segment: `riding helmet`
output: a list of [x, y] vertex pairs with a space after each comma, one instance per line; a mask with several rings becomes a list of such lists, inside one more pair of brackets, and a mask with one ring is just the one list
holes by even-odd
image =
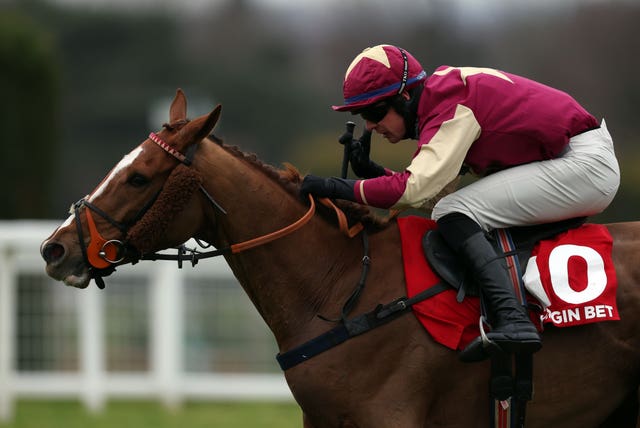
[[364, 49], [351, 63], [346, 72], [343, 85], [344, 105], [332, 106], [335, 111], [349, 111], [356, 110], [402, 92], [417, 85], [426, 78], [426, 73], [419, 62], [409, 53], [403, 49], [392, 45], [378, 45]]

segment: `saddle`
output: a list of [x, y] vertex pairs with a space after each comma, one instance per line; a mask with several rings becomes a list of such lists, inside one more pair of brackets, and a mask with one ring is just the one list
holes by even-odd
[[[514, 227], [492, 231], [487, 237], [492, 244], [498, 257], [516, 256], [520, 268], [518, 274], [520, 278], [525, 270], [533, 248], [539, 241], [550, 238], [568, 230], [579, 227], [585, 223], [587, 217], [578, 217], [557, 222], [538, 225]], [[480, 286], [457, 255], [444, 240], [440, 232], [436, 228], [426, 233], [422, 240], [423, 251], [430, 266], [446, 283], [458, 291], [457, 298], [458, 302], [462, 301], [466, 295], [473, 296], [480, 296]], [[513, 250], [505, 252], [504, 247], [501, 243], [503, 239], [508, 239]]]

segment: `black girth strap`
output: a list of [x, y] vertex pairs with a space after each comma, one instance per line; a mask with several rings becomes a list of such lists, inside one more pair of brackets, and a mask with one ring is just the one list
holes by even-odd
[[338, 326], [319, 336], [291, 350], [277, 355], [276, 358], [283, 371], [293, 367], [338, 345], [353, 337], [360, 335], [389, 322], [409, 312], [414, 304], [418, 303], [450, 288], [446, 283], [439, 283], [410, 298], [403, 297], [385, 305], [380, 305], [370, 312], [348, 319], [343, 320]]

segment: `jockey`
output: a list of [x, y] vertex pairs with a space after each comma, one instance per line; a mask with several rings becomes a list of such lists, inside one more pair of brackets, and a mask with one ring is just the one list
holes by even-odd
[[[366, 49], [355, 58], [347, 69], [343, 86], [344, 104], [332, 108], [337, 111], [349, 111], [365, 119], [367, 131], [376, 131], [393, 144], [408, 138], [417, 140], [417, 149], [411, 162], [404, 171], [394, 172], [371, 161], [366, 153], [351, 153], [352, 169], [362, 180], [305, 176], [301, 188], [301, 194], [349, 200], [380, 208], [422, 208], [462, 171], [468, 170], [479, 179], [445, 196], [436, 203], [431, 214], [447, 244], [462, 258], [478, 281], [492, 316], [492, 327], [487, 337], [506, 352], [534, 352], [541, 348], [541, 339], [525, 308], [517, 301], [506, 270], [504, 259], [498, 257], [484, 233], [493, 229], [545, 223], [600, 213], [610, 204], [619, 186], [619, 169], [610, 135], [604, 121], [600, 123], [568, 94], [520, 76], [488, 68], [439, 66], [429, 77], [411, 53], [395, 46], [380, 45]], [[481, 352], [482, 343], [476, 339], [465, 352], [472, 354]]]

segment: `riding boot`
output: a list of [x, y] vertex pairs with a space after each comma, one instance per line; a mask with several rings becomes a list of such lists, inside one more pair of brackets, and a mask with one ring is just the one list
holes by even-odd
[[489, 343], [478, 338], [474, 341], [461, 353], [460, 358], [464, 361], [477, 361], [488, 357], [486, 346], [496, 346], [501, 352], [514, 353], [532, 353], [537, 351], [542, 347], [541, 339], [536, 328], [531, 321], [524, 306], [515, 297], [514, 290], [508, 275], [504, 258], [498, 258], [495, 251], [482, 232], [477, 232], [465, 240], [458, 248], [458, 252], [472, 271], [473, 276], [477, 281], [487, 304], [491, 315], [491, 330], [486, 335]]

